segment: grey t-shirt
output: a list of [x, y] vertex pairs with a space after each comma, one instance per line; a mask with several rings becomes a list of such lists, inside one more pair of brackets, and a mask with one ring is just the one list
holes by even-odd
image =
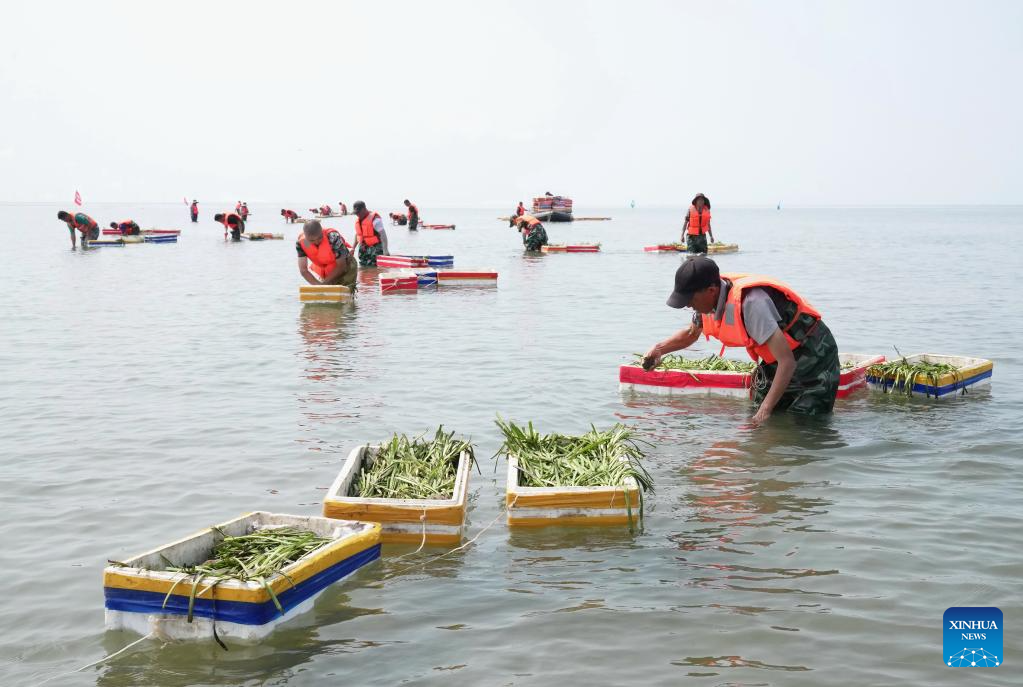
[[[743, 323], [748, 334], [759, 344], [763, 344], [780, 328], [778, 324], [781, 318], [773, 301], [768, 293], [762, 288], [754, 288], [747, 291], [743, 299]], [[729, 287], [726, 282], [722, 279], [722, 287], [715, 315], [719, 319], [723, 313]], [[700, 313], [694, 313], [693, 322], [698, 327], [702, 327], [702, 319]]]

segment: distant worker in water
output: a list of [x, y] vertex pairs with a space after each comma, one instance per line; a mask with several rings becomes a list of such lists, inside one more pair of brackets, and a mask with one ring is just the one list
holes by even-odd
[[280, 213], [288, 223], [292, 223], [296, 222], [298, 218], [298, 214], [294, 211], [289, 209], [281, 209]]
[[122, 236], [130, 236], [139, 235], [141, 232], [139, 225], [133, 220], [127, 219], [120, 222], [110, 222], [110, 228], [118, 230]]
[[836, 341], [817, 310], [787, 285], [771, 277], [745, 274], [722, 274], [714, 261], [704, 256], [694, 256], [686, 260], [676, 272], [674, 289], [666, 303], [673, 308], [691, 307], [695, 311], [691, 324], [651, 348], [644, 359], [644, 368], [650, 370], [658, 365], [663, 355], [687, 348], [703, 336], [717, 338], [726, 347], [743, 347], [758, 365], [754, 373], [751, 395], [757, 407], [753, 422], [759, 426], [776, 410], [805, 415], [827, 414], [832, 411], [839, 387], [840, 366]]
[[522, 234], [523, 245], [527, 251], [534, 252], [540, 251], [541, 247], [548, 244], [548, 236], [543, 225], [537, 218], [527, 213], [520, 216], [511, 218], [509, 227], [516, 227], [518, 231]]
[[515, 217], [520, 217], [527, 212], [525, 207], [522, 201], [519, 201], [516, 210], [514, 214]]
[[348, 209], [345, 203], [341, 202], [338, 203], [339, 207], [339, 214], [343, 216], [347, 216], [349, 214]]
[[92, 218], [84, 213], [79, 212], [71, 214], [65, 211], [59, 211], [57, 215], [58, 219], [65, 222], [68, 226], [72, 248], [74, 249], [77, 244], [77, 239], [76, 230], [82, 234], [82, 244], [83, 248], [88, 247], [88, 241], [98, 239], [100, 234], [100, 228], [97, 222]]
[[387, 238], [383, 223], [378, 213], [369, 211], [364, 201], [358, 200], [353, 205], [353, 210], [356, 216], [355, 250], [357, 248], [358, 261], [362, 267], [376, 267], [376, 260], [379, 255], [389, 255], [387, 243]]
[[408, 221], [406, 214], [391, 212], [389, 215], [393, 225], [405, 226]]
[[416, 231], [419, 224], [419, 211], [417, 206], [408, 199], [404, 199], [404, 204], [408, 211], [408, 226], [410, 231]]
[[707, 234], [713, 244], [714, 239], [711, 227], [711, 207], [709, 199], [702, 193], [698, 193], [693, 200], [687, 214], [684, 219], [683, 230], [688, 254], [706, 254], [708, 250]]
[[236, 213], [222, 213], [214, 215], [214, 220], [222, 224], [225, 229], [225, 240], [229, 232], [233, 241], [240, 241], [241, 233], [245, 231], [245, 223], [242, 217]]
[[198, 223], [199, 210], [197, 200], [193, 199], [192, 203], [190, 207], [191, 223]]
[[248, 208], [247, 203], [243, 202], [240, 207], [239, 214], [244, 222], [247, 222], [250, 213]]
[[354, 285], [357, 277], [358, 265], [352, 253], [352, 249], [339, 232], [332, 228], [324, 229], [318, 220], [309, 220], [304, 223], [302, 233], [296, 241], [299, 273], [310, 284], [339, 284], [349, 286]]

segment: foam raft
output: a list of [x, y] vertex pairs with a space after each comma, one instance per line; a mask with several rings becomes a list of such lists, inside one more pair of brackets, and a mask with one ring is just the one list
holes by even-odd
[[241, 237], [251, 241], [268, 240], [283, 240], [284, 236], [280, 233], [258, 232], [242, 232]]
[[344, 285], [310, 285], [300, 285], [299, 296], [301, 302], [311, 302], [330, 303], [351, 302], [354, 298], [354, 293], [352, 288]]
[[[640, 365], [621, 365], [619, 371], [620, 391], [666, 394], [671, 395], [698, 394], [749, 398], [754, 373], [721, 371], [683, 370], [660, 370], [644, 371]], [[852, 353], [839, 353], [839, 360], [842, 366], [837, 397], [842, 398], [867, 385], [867, 369], [871, 365], [885, 361], [884, 356]], [[844, 367], [851, 362], [853, 367]]]
[[400, 270], [381, 273], [378, 278], [382, 293], [416, 292], [420, 288], [432, 286], [445, 287], [470, 285], [475, 286], [496, 286], [498, 274], [495, 270], [462, 270], [438, 268], [434, 270]]
[[[687, 252], [685, 244], [657, 244], [659, 245], [644, 246], [644, 251], [654, 253], [683, 253]], [[713, 243], [708, 245], [708, 255], [738, 252], [739, 248], [738, 244]]]
[[628, 525], [630, 521], [629, 510], [631, 506], [633, 522], [638, 519], [641, 499], [638, 485], [633, 477], [626, 478], [624, 485], [616, 487], [527, 487], [521, 485], [517, 458], [511, 454], [508, 459], [508, 470], [506, 492], [507, 522], [509, 527], [535, 527], [577, 525]]
[[97, 239], [88, 241], [88, 247], [122, 247], [126, 245], [123, 239], [119, 238], [117, 239]]
[[[151, 235], [171, 235], [176, 236], [180, 235], [181, 230], [171, 229], [143, 229], [139, 231], [142, 236]], [[101, 230], [104, 235], [120, 235], [121, 233], [119, 229], [113, 229], [110, 228]]]
[[451, 224], [421, 224], [417, 226], [419, 229], [434, 230], [455, 230], [457, 225]]
[[749, 397], [752, 383], [752, 373], [746, 372], [688, 370], [657, 370], [645, 371], [640, 365], [622, 365], [619, 369], [619, 387], [621, 391], [655, 393], [670, 395], [696, 394], [741, 397]]
[[[111, 565], [104, 569], [105, 622], [107, 629], [134, 631], [144, 635], [152, 632], [170, 639], [212, 638], [214, 621], [218, 636], [246, 640], [260, 639], [271, 633], [276, 626], [310, 609], [316, 596], [332, 584], [341, 580], [380, 556], [380, 526], [374, 523], [342, 521], [320, 517], [253, 512], [123, 561], [124, 565]], [[200, 580], [196, 593], [193, 622], [186, 621], [193, 576], [163, 570], [169, 563], [177, 566], [192, 565], [206, 561], [214, 547], [223, 537], [217, 529], [230, 536], [240, 536], [260, 529], [287, 526], [309, 530], [332, 541], [281, 570], [266, 581], [284, 610], [280, 613], [264, 585], [254, 581], [227, 580], [210, 587], [212, 579]]]
[[541, 251], [544, 253], [595, 253], [600, 251], [600, 244], [578, 244], [572, 245], [553, 244], [542, 246]]
[[381, 268], [412, 268], [443, 267], [448, 268], [453, 267], [454, 261], [454, 257], [449, 255], [443, 256], [417, 255], [382, 255], [377, 257], [377, 266]]
[[381, 525], [381, 541], [392, 543], [420, 543], [425, 538], [427, 544], [458, 544], [464, 536], [467, 498], [472, 461], [468, 453], [464, 451], [460, 454], [455, 485], [450, 499], [414, 499], [364, 498], [350, 495], [355, 481], [364, 465], [371, 465], [379, 447], [362, 445], [352, 451], [324, 499], [323, 506], [323, 517], [373, 522]]
[[[842, 367], [840, 375], [839, 388], [837, 394], [837, 398], [843, 398], [858, 390], [867, 386], [867, 370], [871, 365], [884, 362], [886, 356], [849, 353], [839, 353], [839, 360]], [[846, 366], [851, 364], [851, 368]]]
[[[927, 376], [919, 375], [913, 381], [912, 391], [914, 396], [941, 398], [963, 392], [968, 388], [989, 385], [993, 374], [993, 362], [986, 359], [970, 357], [938, 354], [916, 354], [905, 357], [908, 362], [922, 362], [953, 365], [958, 372], [946, 374], [937, 379], [935, 384]], [[866, 379], [870, 387], [885, 390], [892, 388], [893, 382], [892, 377], [875, 377], [868, 373]], [[899, 381], [896, 390], [905, 390], [905, 384]]]
[[[160, 244], [167, 243], [178, 243], [178, 235], [146, 235], [142, 237], [144, 243], [156, 243]], [[138, 238], [136, 237], [125, 237], [128, 238]]]

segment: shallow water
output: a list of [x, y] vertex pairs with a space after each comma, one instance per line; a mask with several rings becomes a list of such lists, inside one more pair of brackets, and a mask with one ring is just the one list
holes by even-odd
[[[548, 226], [552, 242], [602, 241], [601, 254], [523, 257], [519, 240], [493, 210], [433, 210], [421, 203], [427, 221], [457, 223], [455, 232], [390, 229], [393, 252], [455, 254], [458, 267], [497, 267], [499, 287], [382, 296], [367, 278], [354, 308], [299, 305], [293, 241], [226, 244], [208, 206], [199, 225], [188, 224], [183, 205], [87, 207], [102, 223], [132, 215], [142, 224], [185, 228], [179, 244], [72, 251], [52, 205], [0, 205], [4, 247], [0, 341], [0, 498], [6, 601], [0, 608], [0, 674], [5, 684], [113, 685], [496, 684], [674, 684], [737, 685], [934, 684], [951, 680], [941, 659], [941, 613], [952, 605], [995, 605], [1006, 613], [1006, 665], [969, 675], [976, 684], [1019, 684], [1021, 590], [1023, 413], [1022, 310], [1010, 285], [1019, 281], [1023, 208], [797, 209], [714, 209], [718, 239], [739, 243], [743, 252], [718, 259], [725, 269], [765, 272], [787, 280], [821, 309], [843, 352], [964, 354], [996, 361], [991, 389], [937, 402], [863, 392], [839, 403], [833, 417], [805, 422], [781, 415], [757, 431], [743, 427], [751, 412], [743, 400], [702, 398], [674, 401], [618, 393], [617, 366], [684, 323], [688, 315], [664, 306], [679, 256], [642, 253], [642, 245], [676, 239], [681, 211], [580, 208], [581, 214], [614, 214], [614, 222]], [[474, 437], [483, 470], [472, 478], [471, 547], [419, 567], [442, 549], [393, 562], [416, 547], [385, 548], [385, 558], [327, 591], [310, 611], [256, 646], [146, 642], [100, 667], [59, 676], [120, 649], [137, 636], [103, 631], [101, 571], [107, 558], [120, 559], [252, 509], [318, 515], [322, 497], [351, 447], [399, 432], [420, 433], [441, 424]], [[643, 533], [569, 529], [509, 533], [501, 517], [505, 463], [490, 458], [500, 444], [495, 414], [564, 432], [626, 420], [654, 445], [647, 461], [656, 483]], [[294, 233], [271, 206], [259, 205], [249, 230]], [[351, 238], [351, 218], [334, 221]]]

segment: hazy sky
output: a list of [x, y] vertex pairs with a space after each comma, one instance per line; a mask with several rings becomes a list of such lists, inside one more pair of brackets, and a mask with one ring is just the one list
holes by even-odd
[[574, 196], [580, 205], [683, 204], [699, 190], [719, 204], [1023, 203], [1023, 2], [643, 2], [123, 2], [4, 2], [0, 65], [0, 201], [65, 200], [78, 188], [89, 201], [178, 201], [185, 195], [205, 200], [302, 201], [365, 199], [382, 208], [410, 195], [422, 205], [509, 204], [547, 190]]

